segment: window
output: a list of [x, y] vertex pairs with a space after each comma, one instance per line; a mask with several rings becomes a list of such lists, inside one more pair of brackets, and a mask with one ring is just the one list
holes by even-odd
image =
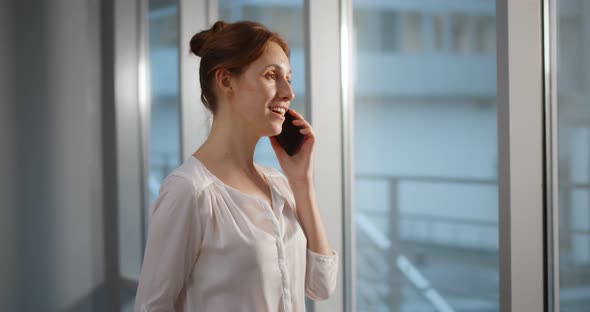
[[[353, 5], [353, 21], [356, 31], [354, 93], [354, 188], [355, 196], [353, 221], [356, 229], [356, 266], [355, 270], [357, 311], [497, 311], [499, 306], [497, 142], [496, 77], [495, 52], [476, 61], [462, 54], [489, 49], [491, 37], [495, 40], [494, 11], [484, 13], [493, 18], [480, 24], [478, 16], [453, 14], [450, 9], [457, 9], [454, 1], [439, 2], [436, 7], [442, 12], [433, 15], [427, 4], [419, 11], [420, 5], [408, 0], [414, 11], [384, 11], [392, 8], [367, 8], [366, 1], [354, 0]], [[452, 35], [452, 48], [457, 52], [441, 61], [441, 55], [426, 53], [428, 49], [443, 50]], [[487, 36], [480, 43], [474, 39], [479, 30]], [[447, 36], [448, 15], [452, 17], [451, 36]], [[387, 53], [395, 50], [402, 52], [397, 54]], [[435, 31], [427, 31], [426, 27], [433, 27]], [[384, 42], [383, 46], [374, 43]]]
[[486, 54], [495, 55], [495, 42], [496, 30], [495, 17], [491, 15], [456, 13], [451, 14], [452, 41], [454, 53], [461, 54]]
[[576, 312], [587, 311], [590, 303], [590, 224], [590, 110], [588, 106], [588, 95], [590, 91], [590, 67], [586, 64], [590, 63], [590, 46], [588, 46], [590, 13], [586, 2], [557, 1], [557, 69], [558, 149], [559, 248], [559, 303], [561, 311]]
[[148, 184], [150, 205], [157, 198], [161, 181], [174, 169], [180, 165], [180, 110], [179, 97], [178, 22], [178, 6], [175, 0], [162, 1], [150, 1], [148, 22], [149, 40], [150, 95], [149, 146], [149, 165]]
[[444, 16], [440, 14], [432, 15], [433, 23], [433, 47], [435, 51], [443, 51], [448, 48], [446, 42], [446, 29], [448, 21]]
[[478, 54], [487, 54], [494, 55], [496, 47], [495, 43], [496, 27], [495, 18], [492, 16], [479, 16], [476, 21], [476, 49], [475, 49]]
[[360, 9], [354, 11], [354, 29], [355, 37], [354, 39], [359, 50], [364, 52], [377, 51], [381, 50], [382, 42], [393, 51], [397, 50], [398, 43], [395, 42], [397, 38], [387, 40], [383, 38], [375, 36], [367, 36], [364, 34], [371, 34], [382, 33], [382, 26], [392, 32], [396, 31], [394, 23], [390, 22], [386, 25], [382, 25], [377, 17], [379, 16], [377, 11], [372, 10]]
[[[401, 49], [401, 17], [399, 12], [395, 11], [383, 11], [380, 15], [379, 21], [381, 22], [381, 28], [377, 31], [382, 35], [381, 40], [383, 49], [381, 50], [388, 52], [399, 52]], [[370, 38], [374, 38], [377, 36], [364, 36]], [[370, 15], [366, 17], [370, 19]]]
[[413, 53], [420, 52], [424, 49], [424, 45], [425, 37], [423, 34], [423, 14], [419, 12], [402, 12], [401, 17], [402, 47], [404, 52]]

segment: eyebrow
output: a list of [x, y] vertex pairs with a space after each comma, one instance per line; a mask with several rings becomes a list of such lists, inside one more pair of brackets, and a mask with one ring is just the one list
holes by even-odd
[[[270, 64], [266, 66], [265, 69], [269, 67], [274, 67], [279, 69], [283, 72], [285, 72], [284, 67], [278, 64]], [[286, 74], [292, 74], [292, 70], [288, 70], [290, 71]]]

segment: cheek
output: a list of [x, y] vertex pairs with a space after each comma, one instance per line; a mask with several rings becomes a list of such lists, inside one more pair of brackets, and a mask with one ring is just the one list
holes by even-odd
[[274, 83], [270, 81], [264, 80], [260, 80], [262, 81], [258, 81], [258, 83], [253, 87], [256, 89], [260, 96], [270, 97], [274, 95], [276, 90], [276, 87]]
[[239, 91], [236, 95], [235, 100], [241, 115], [253, 123], [258, 123], [267, 118], [268, 116], [266, 111], [269, 104], [274, 98], [276, 94], [276, 88], [273, 82], [264, 78], [250, 77], [246, 77], [239, 86]]
[[263, 105], [267, 103], [273, 99], [276, 93], [276, 87], [271, 83], [262, 81], [257, 83], [249, 85], [245, 90], [244, 96], [248, 98], [248, 102], [251, 102], [252, 105]]

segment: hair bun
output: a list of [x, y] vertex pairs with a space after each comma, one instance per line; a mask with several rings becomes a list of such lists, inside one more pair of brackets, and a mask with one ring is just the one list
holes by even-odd
[[228, 24], [222, 21], [217, 21], [210, 29], [202, 31], [196, 34], [191, 38], [190, 43], [190, 48], [191, 52], [197, 56], [202, 57], [206, 49], [207, 42], [209, 42], [212, 38], [223, 30]]

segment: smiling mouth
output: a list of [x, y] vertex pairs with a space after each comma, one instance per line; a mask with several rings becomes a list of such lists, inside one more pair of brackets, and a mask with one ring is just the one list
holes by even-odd
[[280, 115], [278, 116], [284, 117], [285, 114], [287, 110], [284, 108], [280, 107], [276, 107], [274, 108], [270, 108], [271, 111], [275, 114]]
[[273, 111], [272, 113], [277, 116], [283, 119], [285, 118], [284, 115], [280, 114], [282, 113], [275, 112]]

